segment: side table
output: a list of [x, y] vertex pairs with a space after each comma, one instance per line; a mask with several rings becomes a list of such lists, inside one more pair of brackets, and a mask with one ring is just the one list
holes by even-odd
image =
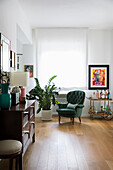
[[[113, 103], [112, 99], [98, 99], [88, 98], [86, 99], [90, 100], [90, 105], [88, 114], [89, 112], [91, 118], [92, 117], [101, 117], [107, 120], [109, 120], [113, 118], [113, 113], [110, 108], [110, 105], [109, 105], [112, 100]], [[95, 104], [96, 100], [98, 102], [102, 102], [103, 100], [104, 104], [104, 108], [100, 108], [100, 110], [96, 111], [95, 111], [94, 107], [95, 109]], [[107, 108], [105, 107], [106, 105], [107, 102]]]

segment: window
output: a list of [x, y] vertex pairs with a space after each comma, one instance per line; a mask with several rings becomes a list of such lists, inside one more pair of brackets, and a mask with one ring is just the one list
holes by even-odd
[[54, 81], [56, 85], [62, 88], [62, 90], [69, 90], [73, 89], [82, 88], [82, 89], [86, 87], [87, 80], [86, 79], [86, 75], [87, 69], [86, 71], [87, 65], [86, 61], [87, 39], [87, 30], [85, 29], [38, 29], [37, 36], [38, 41], [37, 45], [38, 63], [38, 76], [40, 81], [43, 86], [47, 83], [48, 79], [54, 75], [57, 75], [57, 77]]

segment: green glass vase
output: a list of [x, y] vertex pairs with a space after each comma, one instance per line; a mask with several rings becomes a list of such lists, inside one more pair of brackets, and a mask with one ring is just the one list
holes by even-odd
[[11, 107], [11, 96], [8, 92], [9, 83], [1, 83], [0, 86], [1, 84], [1, 89], [2, 93], [0, 95], [0, 108], [3, 109], [7, 109]]

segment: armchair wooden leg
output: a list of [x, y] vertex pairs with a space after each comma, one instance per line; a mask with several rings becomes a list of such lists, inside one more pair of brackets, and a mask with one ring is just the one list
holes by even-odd
[[81, 117], [79, 117], [79, 120], [81, 124]]
[[72, 118], [72, 123], [74, 126], [74, 118]]
[[61, 117], [59, 115], [59, 124], [60, 126], [60, 121]]

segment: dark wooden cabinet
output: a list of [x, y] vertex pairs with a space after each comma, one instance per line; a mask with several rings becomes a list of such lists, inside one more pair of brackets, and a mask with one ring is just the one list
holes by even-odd
[[22, 156], [23, 156], [31, 141], [34, 142], [35, 142], [35, 101], [31, 100], [27, 100], [26, 103], [27, 104], [17, 104], [16, 106], [12, 106], [10, 109], [6, 110], [0, 110], [0, 140], [7, 139], [13, 139], [21, 141], [23, 145], [23, 149]]

